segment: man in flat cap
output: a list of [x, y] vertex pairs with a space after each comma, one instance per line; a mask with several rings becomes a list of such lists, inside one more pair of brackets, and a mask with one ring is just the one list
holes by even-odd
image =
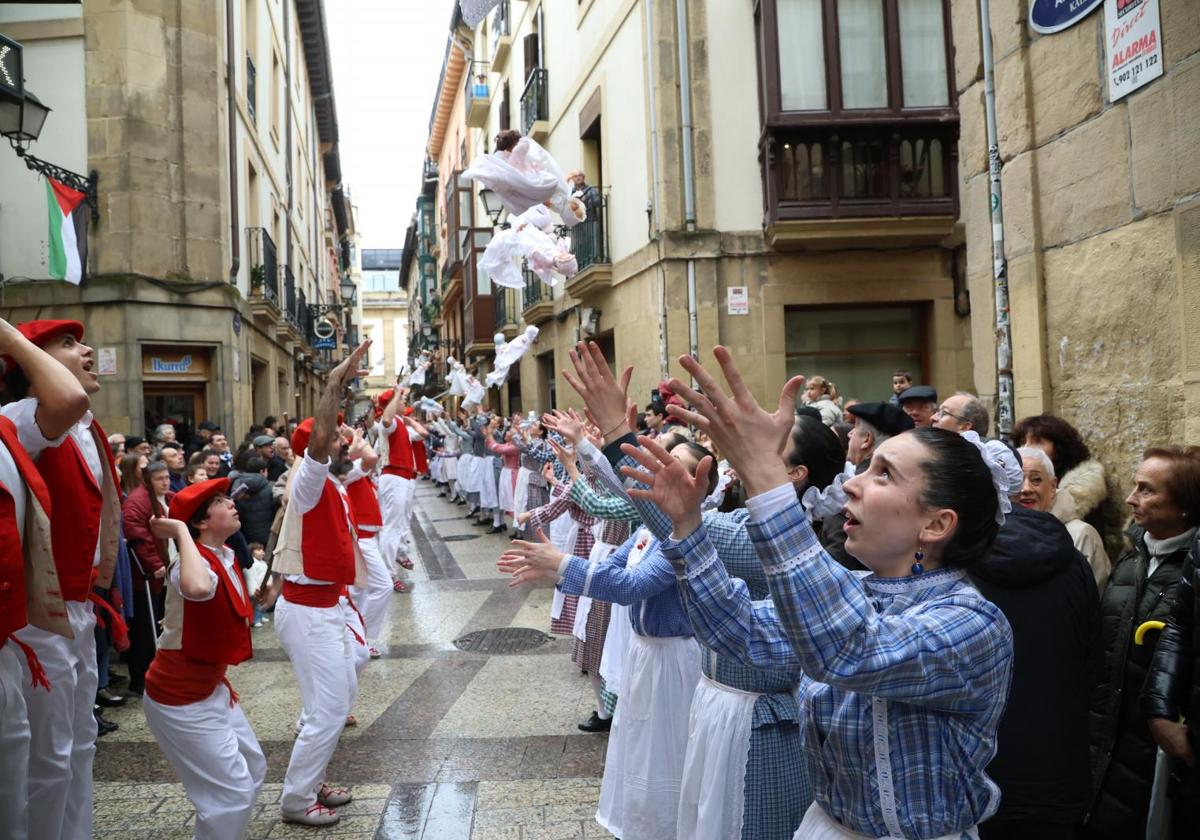
[[936, 390], [932, 386], [922, 385], [915, 385], [902, 392], [899, 396], [900, 407], [913, 421], [915, 428], [931, 427], [934, 414], [938, 407], [938, 399]]

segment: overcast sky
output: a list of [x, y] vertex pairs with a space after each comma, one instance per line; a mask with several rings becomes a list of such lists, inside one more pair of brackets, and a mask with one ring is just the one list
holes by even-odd
[[434, 92], [444, 55], [453, 0], [334, 0], [325, 3], [331, 47], [343, 180], [350, 189], [364, 248], [402, 248], [418, 190]]

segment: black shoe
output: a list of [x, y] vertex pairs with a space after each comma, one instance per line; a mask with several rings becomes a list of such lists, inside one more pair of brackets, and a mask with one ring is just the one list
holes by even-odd
[[134, 696], [138, 698], [142, 698], [144, 693], [144, 686], [135, 686], [131, 685], [125, 689], [125, 693], [126, 697]]
[[458, 499], [455, 503], [460, 506], [465, 505], [466, 501], [463, 499]]
[[124, 683], [128, 682], [128, 677], [124, 675], [110, 671], [108, 672], [108, 686], [112, 688]]
[[585, 722], [578, 724], [577, 728], [581, 731], [590, 733], [605, 732], [611, 730], [612, 718], [601, 719], [596, 712], [593, 712], [590, 718]]
[[498, 534], [503, 533], [507, 534], [507, 528], [503, 525], [495, 525], [489, 530], [489, 534]]
[[106, 708], [123, 706], [127, 701], [127, 697], [111, 692], [108, 687], [98, 690], [95, 701], [96, 705]]
[[471, 525], [482, 527], [486, 527], [491, 525], [490, 520], [485, 519], [483, 520], [475, 520]]
[[101, 737], [119, 729], [119, 724], [106, 720], [102, 715], [99, 707], [97, 705], [94, 709], [94, 716], [96, 720], [98, 729], [98, 737]]

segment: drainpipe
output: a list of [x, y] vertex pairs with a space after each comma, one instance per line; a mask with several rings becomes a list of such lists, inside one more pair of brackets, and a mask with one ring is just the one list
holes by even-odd
[[229, 271], [229, 280], [232, 285], [237, 283], [240, 266], [240, 233], [237, 153], [236, 152], [236, 127], [235, 74], [236, 61], [234, 51], [233, 16], [234, 0], [225, 0], [227, 69], [227, 104], [231, 238], [231, 263]]
[[[283, 2], [283, 21], [285, 56], [285, 85], [284, 98], [286, 179], [287, 183], [287, 217], [285, 221], [286, 259], [286, 267], [292, 268], [293, 245], [291, 223], [294, 206], [294, 176], [292, 162], [292, 135], [291, 90], [292, 55], [290, 47], [291, 40], [290, 15], [291, 2]], [[296, 299], [299, 300], [299, 289], [296, 289]], [[293, 285], [298, 285], [294, 278]]]
[[643, 0], [648, 88], [649, 121], [650, 125], [652, 199], [647, 208], [650, 240], [659, 242], [658, 280], [658, 301], [660, 368], [661, 373], [664, 377], [669, 373], [667, 331], [666, 278], [661, 261], [662, 254], [658, 215], [659, 197], [658, 140], [656, 102], [656, 84], [653, 27], [652, 0]]
[[1008, 440], [1011, 436], [1015, 414], [1012, 363], [1012, 339], [1009, 306], [1009, 293], [1002, 206], [1001, 171], [995, 103], [994, 67], [991, 37], [989, 0], [980, 0], [979, 6], [985, 93], [985, 111], [988, 148], [991, 215], [992, 219], [997, 383], [997, 401], [996, 420], [998, 436]]
[[[696, 230], [694, 170], [693, 165], [693, 135], [690, 80], [689, 45], [686, 0], [676, 0], [679, 84], [680, 88], [680, 113], [682, 133], [682, 156], [684, 191], [685, 228], [689, 233]], [[696, 284], [694, 259], [689, 258], [687, 262], [687, 296], [689, 331], [689, 352], [694, 358], [698, 358], [698, 332]]]

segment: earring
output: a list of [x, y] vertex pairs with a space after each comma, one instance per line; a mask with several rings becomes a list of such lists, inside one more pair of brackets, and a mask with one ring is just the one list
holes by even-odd
[[922, 562], [924, 558], [924, 553], [920, 545], [914, 555], [915, 561], [911, 567], [911, 571], [914, 576], [920, 575], [924, 572], [924, 568]]

